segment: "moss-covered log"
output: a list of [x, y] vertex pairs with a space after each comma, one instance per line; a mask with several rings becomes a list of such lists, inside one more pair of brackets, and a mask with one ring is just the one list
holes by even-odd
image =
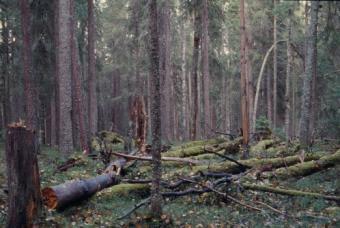
[[90, 142], [92, 152], [99, 152], [105, 149], [107, 150], [111, 150], [115, 148], [118, 145], [122, 145], [124, 144], [124, 140], [123, 137], [118, 134], [114, 132], [106, 131], [101, 131], [96, 134], [96, 136], [91, 139], [91, 144]]
[[255, 145], [250, 148], [250, 155], [251, 157], [262, 158], [268, 158], [284, 156], [289, 156], [296, 155], [296, 153], [300, 148], [300, 144], [297, 142], [290, 143], [292, 144], [287, 148], [286, 144], [280, 143], [276, 140], [272, 139], [266, 139], [268, 140], [263, 140], [259, 142]]
[[[289, 156], [284, 158], [279, 158], [259, 159], [255, 158], [246, 160], [240, 160], [239, 162], [244, 165], [250, 167], [258, 167], [270, 165], [273, 168], [279, 168], [285, 166], [290, 166], [300, 162], [300, 160], [299, 156]], [[237, 164], [227, 161], [216, 164], [208, 165], [204, 165], [193, 167], [191, 172], [196, 172], [210, 170], [208, 171], [218, 172], [222, 172], [237, 173], [241, 171], [239, 166]], [[305, 157], [305, 161], [308, 161], [320, 159], [322, 156], [322, 154], [310, 154]]]
[[306, 176], [324, 169], [335, 165], [340, 164], [340, 151], [339, 149], [336, 153], [329, 155], [321, 157], [319, 160], [309, 161], [294, 165], [287, 168], [282, 168], [278, 169], [273, 172], [273, 175], [281, 179], [286, 179], [290, 177], [299, 177]]
[[239, 151], [239, 147], [242, 141], [242, 138], [240, 138], [234, 139], [236, 140], [221, 143], [213, 144], [209, 144], [209, 140], [206, 144], [202, 145], [198, 145], [187, 147], [177, 148], [173, 150], [163, 153], [163, 156], [170, 157], [185, 157], [196, 156], [202, 154], [209, 153], [207, 152], [212, 151], [217, 152], [222, 150], [229, 154], [233, 154], [238, 152]]
[[301, 196], [306, 197], [319, 198], [336, 201], [340, 202], [340, 197], [338, 196], [325, 195], [323, 194], [311, 192], [306, 192], [297, 190], [287, 189], [280, 188], [267, 186], [266, 185], [262, 185], [248, 184], [244, 183], [243, 182], [242, 187], [249, 190], [261, 191], [268, 192], [285, 195], [294, 196]]

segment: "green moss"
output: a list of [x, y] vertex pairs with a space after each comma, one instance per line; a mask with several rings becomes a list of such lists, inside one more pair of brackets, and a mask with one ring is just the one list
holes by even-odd
[[150, 193], [150, 185], [146, 184], [118, 184], [120, 185], [116, 185], [106, 190], [103, 194], [107, 195], [118, 196], [126, 196], [137, 195], [142, 196], [149, 195]]

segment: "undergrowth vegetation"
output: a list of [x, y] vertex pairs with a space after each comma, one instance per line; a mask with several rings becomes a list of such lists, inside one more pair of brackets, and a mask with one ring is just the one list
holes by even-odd
[[[209, 227], [220, 227], [237, 224], [246, 227], [281, 226], [290, 224], [297, 227], [314, 226], [340, 226], [340, 207], [334, 202], [318, 199], [277, 195], [272, 193], [246, 191], [234, 185], [225, 190], [231, 195], [244, 202], [262, 202], [284, 213], [285, 214], [276, 213], [274, 210], [255, 204], [263, 209], [260, 213], [221, 198], [213, 193], [205, 193], [201, 195], [186, 196], [174, 199], [166, 198], [164, 204], [164, 213], [162, 225], [166, 227]], [[130, 184], [120, 184], [104, 190], [89, 199], [76, 204], [59, 211], [45, 209], [42, 219], [42, 227], [133, 227], [138, 224], [143, 225], [156, 226], [151, 219], [148, 211], [145, 207], [136, 211], [128, 218], [118, 220], [123, 214], [143, 199], [147, 197], [149, 193], [140, 183], [140, 190], [136, 184], [131, 192]], [[90, 178], [102, 172], [105, 167], [101, 161], [88, 158], [83, 158], [80, 152], [74, 154], [73, 157], [82, 157], [82, 163], [63, 172], [57, 172], [55, 168], [63, 162], [57, 151], [51, 148], [43, 147], [39, 156], [39, 163], [41, 175], [41, 183], [42, 187], [57, 185], [69, 180]], [[340, 181], [338, 177], [340, 165], [297, 180], [293, 179], [275, 184], [282, 186], [307, 191], [339, 195], [340, 191]], [[1, 144], [0, 181], [0, 227], [5, 225], [7, 191], [10, 191], [6, 187], [4, 149]], [[138, 174], [143, 175], [140, 171], [138, 166], [131, 166], [126, 172], [125, 178], [136, 178]], [[165, 174], [170, 171], [169, 166], [165, 166]]]

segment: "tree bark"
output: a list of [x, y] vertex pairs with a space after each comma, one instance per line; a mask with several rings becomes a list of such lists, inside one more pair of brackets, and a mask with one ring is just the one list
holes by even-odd
[[[1, 35], [3, 40], [3, 51], [2, 56], [3, 54], [2, 69], [3, 91], [2, 103], [3, 109], [3, 119], [4, 127], [11, 122], [11, 110], [10, 99], [11, 95], [10, 90], [10, 76], [9, 71], [10, 59], [9, 54], [10, 56], [9, 43], [9, 36], [8, 19], [5, 15], [1, 22], [2, 27], [2, 31]], [[0, 9], [3, 10], [6, 16], [8, 8], [4, 7]]]
[[76, 118], [77, 126], [79, 129], [78, 133], [79, 133], [80, 144], [82, 151], [89, 152], [87, 136], [85, 128], [84, 114], [82, 96], [81, 82], [79, 72], [79, 55], [77, 38], [76, 33], [76, 25], [74, 17], [75, 8], [74, 1], [71, 1], [70, 9], [71, 15], [70, 29], [71, 31], [71, 55], [72, 73], [73, 97], [75, 106], [73, 111]]
[[104, 174], [90, 179], [73, 181], [51, 187], [47, 187], [42, 190], [42, 194], [44, 199], [44, 204], [50, 209], [59, 209], [64, 208], [72, 203], [74, 203], [82, 200], [88, 198], [93, 195], [97, 192], [103, 189], [119, 183], [119, 179], [115, 174], [109, 173], [108, 174]]
[[31, 34], [30, 30], [31, 26], [30, 22], [31, 20], [31, 12], [29, 2], [28, 0], [20, 0], [21, 18], [21, 25], [23, 41], [23, 67], [24, 89], [25, 99], [26, 121], [26, 125], [33, 129], [37, 129], [37, 116], [35, 104], [36, 102], [35, 95], [36, 97], [34, 86], [34, 82], [32, 72], [32, 63], [31, 58], [32, 60], [31, 43]]
[[151, 0], [149, 4], [149, 23], [150, 45], [150, 63], [151, 85], [151, 121], [152, 143], [153, 175], [151, 194], [151, 208], [154, 218], [160, 219], [162, 211], [162, 197], [160, 193], [161, 165], [161, 136], [160, 99], [161, 101], [160, 92], [160, 85], [159, 62], [159, 38], [158, 27], [157, 0]]
[[207, 0], [203, 0], [202, 15], [202, 67], [203, 85], [203, 89], [204, 111], [204, 132], [203, 136], [210, 138], [212, 134], [211, 135], [212, 120], [211, 116], [210, 97], [210, 84], [209, 61], [209, 39], [208, 26], [209, 22], [208, 9], [208, 2]]
[[161, 128], [162, 134], [162, 139], [168, 142], [172, 139], [172, 134], [174, 126], [171, 124], [172, 112], [170, 108], [171, 104], [171, 92], [172, 82], [170, 72], [170, 18], [169, 1], [164, 1], [161, 5], [160, 9], [159, 24], [159, 37], [160, 41], [159, 59], [160, 63], [161, 95], [161, 108], [162, 130]]
[[189, 88], [188, 88], [186, 76], [187, 74], [187, 69], [186, 54], [187, 44], [186, 40], [187, 36], [185, 23], [184, 25], [183, 23], [182, 31], [182, 35], [181, 39], [182, 43], [182, 52], [181, 79], [182, 98], [181, 105], [181, 112], [182, 110], [181, 117], [182, 122], [181, 125], [181, 140], [187, 140], [189, 137], [188, 138], [189, 121], [188, 92]]
[[58, 59], [57, 64], [58, 62], [57, 70], [58, 68], [58, 86], [59, 104], [56, 105], [59, 106], [59, 150], [65, 155], [70, 154], [73, 150], [72, 124], [71, 115], [72, 106], [71, 81], [71, 53], [70, 55], [71, 45], [70, 8], [70, 0], [66, 0], [62, 1], [59, 0], [58, 11], [59, 9], [58, 24], [58, 47], [57, 51]]
[[[273, 58], [273, 128], [276, 129], [277, 127], [277, 17], [274, 13], [273, 20], [273, 42], [274, 46], [273, 53], [274, 51]], [[275, 10], [277, 4], [277, 0], [273, 0], [273, 9]]]
[[291, 11], [289, 8], [288, 23], [288, 30], [287, 49], [287, 56], [286, 81], [285, 100], [285, 130], [287, 143], [290, 138], [291, 138], [290, 115], [291, 110], [290, 99], [291, 94], [290, 91], [291, 66], [292, 60], [290, 41], [291, 39], [291, 19], [290, 17]]
[[244, 8], [244, 0], [240, 0], [240, 18], [241, 40], [241, 45], [240, 43], [241, 51], [240, 49], [241, 58], [240, 62], [241, 68], [241, 103], [242, 121], [243, 143], [244, 146], [248, 145], [249, 139], [249, 122], [248, 101], [247, 87], [246, 82], [247, 84], [246, 77], [246, 55], [245, 51], [246, 41], [245, 21]]
[[7, 129], [6, 142], [6, 156], [9, 194], [8, 201], [7, 223], [7, 227], [32, 227], [36, 223], [41, 210], [41, 204], [40, 181], [37, 157], [36, 136], [34, 132], [19, 124], [13, 124]]
[[89, 107], [88, 111], [89, 115], [89, 124], [90, 134], [93, 136], [98, 130], [98, 110], [96, 85], [97, 85], [96, 75], [95, 68], [95, 33], [96, 35], [95, 27], [94, 8], [94, 4], [93, 0], [88, 0], [88, 64], [89, 98]]
[[310, 100], [311, 94], [311, 85], [313, 74], [313, 64], [316, 64], [315, 56], [314, 54], [316, 46], [317, 34], [318, 11], [319, 5], [319, 1], [313, 1], [311, 4], [311, 18], [306, 41], [306, 52], [306, 68], [304, 77], [303, 81], [302, 100], [302, 105], [300, 123], [300, 129], [299, 136], [302, 143], [304, 147], [308, 146], [310, 143], [309, 127], [311, 114], [310, 116], [311, 109], [310, 106], [311, 102]]
[[200, 15], [195, 9], [194, 16], [194, 43], [193, 50], [192, 71], [192, 85], [191, 87], [193, 100], [192, 107], [192, 120], [191, 135], [191, 139], [193, 140], [197, 139], [199, 129], [200, 121], [199, 123], [200, 117], [199, 119], [200, 113], [199, 115], [200, 109], [200, 102], [198, 96], [198, 69], [199, 49], [200, 40], [201, 40], [199, 29], [200, 30], [199, 26], [201, 20]]

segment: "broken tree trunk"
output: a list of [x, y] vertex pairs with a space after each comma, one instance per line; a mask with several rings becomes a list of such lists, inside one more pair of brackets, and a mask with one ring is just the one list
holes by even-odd
[[36, 142], [36, 136], [34, 132], [28, 129], [21, 123], [10, 125], [7, 130], [6, 143], [6, 156], [9, 194], [8, 201], [7, 223], [7, 227], [32, 227], [38, 218], [41, 208], [40, 180], [37, 159], [37, 152], [38, 150]]
[[58, 209], [63, 208], [70, 204], [86, 199], [93, 195], [97, 192], [105, 188], [118, 184], [120, 181], [118, 176], [113, 173], [104, 174], [90, 179], [84, 180], [79, 180], [68, 182], [55, 186], [51, 187], [47, 187], [42, 190], [43, 200], [44, 198], [44, 204], [50, 209]]

